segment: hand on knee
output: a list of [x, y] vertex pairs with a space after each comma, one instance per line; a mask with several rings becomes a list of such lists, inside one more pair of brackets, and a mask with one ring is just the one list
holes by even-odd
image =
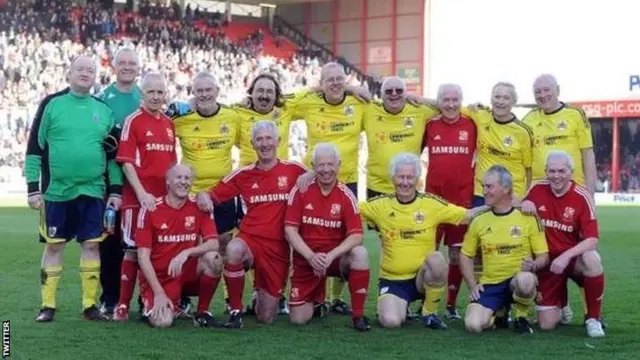
[[364, 270], [369, 269], [368, 257], [368, 253], [365, 247], [360, 245], [361, 246], [357, 246], [350, 250], [349, 255], [350, 268], [357, 270]]
[[601, 258], [596, 250], [592, 250], [586, 252], [581, 255], [579, 259], [582, 270], [584, 276], [591, 277], [600, 276], [603, 272], [603, 268]]
[[212, 251], [213, 252], [208, 252], [202, 255], [201, 260], [200, 260], [203, 266], [205, 274], [211, 276], [220, 277], [222, 270], [222, 258], [218, 252]]

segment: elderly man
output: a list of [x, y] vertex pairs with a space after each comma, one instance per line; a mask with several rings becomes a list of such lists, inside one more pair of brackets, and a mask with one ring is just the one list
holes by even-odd
[[[110, 137], [113, 141], [116, 123], [113, 113], [104, 103], [89, 94], [96, 78], [96, 61], [90, 57], [80, 56], [71, 63], [69, 74], [69, 87], [44, 99], [40, 105], [33, 123], [27, 148], [25, 169], [28, 189], [28, 203], [30, 207], [41, 211], [40, 232], [40, 241], [45, 244], [41, 267], [42, 306], [36, 318], [38, 322], [52, 321], [55, 316], [57, 287], [62, 270], [64, 244], [75, 238], [81, 245], [80, 272], [82, 283], [82, 313], [86, 320], [106, 320], [95, 305], [99, 283], [100, 263], [99, 244], [104, 238], [102, 221], [105, 208], [105, 199], [109, 193], [106, 206], [118, 210], [121, 204], [122, 172], [114, 160], [115, 150], [112, 143], [107, 147], [105, 141]], [[110, 182], [108, 190], [104, 177], [106, 168]]]

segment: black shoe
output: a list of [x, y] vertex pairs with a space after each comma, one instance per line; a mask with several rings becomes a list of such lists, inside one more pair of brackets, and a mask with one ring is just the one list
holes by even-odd
[[527, 319], [523, 317], [518, 317], [520, 318], [517, 318], [514, 324], [514, 328], [516, 332], [523, 334], [533, 334], [534, 332], [533, 328]]
[[224, 327], [229, 328], [238, 329], [242, 329], [243, 327], [243, 323], [242, 314], [240, 310], [231, 310], [229, 313], [229, 317], [226, 323], [225, 323]]
[[509, 324], [508, 317], [506, 316], [503, 316], [499, 317], [495, 317], [494, 321], [494, 325], [496, 329], [507, 329], [509, 328]]
[[220, 322], [214, 319], [214, 318], [210, 312], [206, 311], [201, 313], [196, 312], [194, 315], [193, 320], [195, 325], [201, 327], [205, 327], [218, 328], [223, 326], [224, 325]]
[[35, 319], [36, 322], [49, 322], [53, 321], [55, 317], [56, 309], [54, 308], [45, 307], [41, 309], [40, 309]]
[[114, 314], [115, 306], [113, 305], [108, 305], [104, 303], [100, 305], [100, 312], [106, 317], [110, 319], [112, 319]]
[[141, 296], [138, 296], [137, 302], [138, 304], [138, 312], [139, 314], [143, 314], [144, 312], [144, 304]]
[[357, 331], [364, 332], [369, 331], [371, 327], [370, 326], [369, 320], [367, 317], [363, 316], [361, 317], [354, 317], [352, 320], [354, 329], [359, 330]]
[[348, 304], [343, 301], [344, 300], [338, 299], [334, 299], [330, 307], [331, 312], [338, 314], [345, 315], [350, 315], [353, 313], [352, 312]]
[[318, 318], [322, 319], [326, 317], [329, 311], [328, 306], [324, 303], [317, 303], [314, 305], [314, 309], [313, 318]]
[[257, 292], [254, 291], [252, 295], [251, 305], [247, 306], [244, 311], [242, 315], [252, 316], [256, 316], [257, 314]]
[[281, 296], [279, 300], [278, 315], [289, 315], [290, 313], [289, 306], [288, 308], [287, 300], [285, 296]]
[[83, 310], [82, 315], [85, 320], [96, 321], [107, 321], [110, 319], [109, 318], [103, 315], [95, 305], [93, 305]]

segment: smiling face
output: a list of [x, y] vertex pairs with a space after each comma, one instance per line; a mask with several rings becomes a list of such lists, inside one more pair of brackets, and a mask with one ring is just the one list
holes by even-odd
[[316, 174], [316, 180], [319, 184], [324, 185], [331, 185], [337, 182], [337, 175], [339, 170], [340, 164], [340, 160], [333, 154], [326, 152], [319, 154], [315, 156], [313, 163], [314, 170]]
[[140, 71], [136, 54], [131, 50], [122, 50], [117, 56], [114, 61], [114, 67], [116, 75], [116, 82], [123, 84], [130, 84], [134, 82], [138, 76]]
[[81, 56], [72, 63], [69, 73], [69, 82], [75, 91], [82, 93], [88, 93], [95, 82], [96, 78], [96, 64], [94, 60], [86, 56]]
[[547, 161], [546, 170], [546, 177], [549, 182], [553, 192], [557, 194], [562, 194], [569, 188], [571, 180], [573, 173], [573, 171], [568, 163], [562, 159], [551, 158]]
[[514, 89], [508, 85], [503, 84], [499, 84], [494, 87], [491, 99], [492, 108], [494, 115], [502, 117], [503, 116], [507, 116], [511, 114], [513, 106], [514, 106], [517, 100]]
[[390, 109], [399, 109], [403, 107], [405, 103], [406, 95], [406, 88], [404, 83], [401, 79], [394, 77], [388, 79], [383, 83], [381, 91], [382, 93], [382, 98], [385, 108]]
[[321, 76], [321, 86], [324, 93], [328, 98], [334, 99], [338, 99], [344, 96], [345, 92], [346, 84], [346, 75], [341, 65], [335, 64], [328, 64], [323, 68]]
[[195, 78], [192, 88], [195, 99], [195, 105], [198, 111], [208, 114], [212, 112], [216, 105], [218, 93], [218, 87], [213, 76], [203, 76], [205, 75]]
[[460, 93], [457, 89], [453, 88], [446, 88], [441, 92], [438, 103], [439, 103], [439, 108], [443, 116], [448, 119], [457, 119], [460, 114], [461, 105], [462, 101], [462, 97]]
[[278, 135], [268, 129], [261, 129], [255, 133], [251, 141], [251, 142], [260, 162], [265, 163], [269, 162], [276, 158], [276, 154], [278, 145], [280, 140]]
[[401, 164], [397, 166], [396, 171], [393, 177], [393, 181], [395, 188], [396, 194], [401, 197], [406, 198], [411, 198], [415, 196], [417, 192], [416, 186], [419, 180], [417, 173], [417, 171], [413, 165], [409, 164]]
[[194, 176], [193, 171], [190, 167], [183, 165], [176, 165], [171, 169], [167, 175], [167, 181], [168, 194], [173, 197], [179, 200], [186, 200], [188, 196], [190, 190], [193, 183]]
[[272, 79], [266, 78], [261, 78], [255, 82], [252, 93], [250, 94], [254, 110], [264, 113], [271, 111], [274, 107], [276, 100], [276, 85]]
[[556, 81], [552, 76], [548, 75], [543, 75], [538, 78], [534, 83], [533, 92], [534, 90], [534, 97], [537, 104], [540, 108], [546, 112], [551, 112], [555, 110], [559, 102], [559, 87]]
[[498, 204], [508, 197], [510, 198], [510, 193], [508, 187], [504, 186], [500, 183], [498, 174], [494, 172], [490, 172], [485, 174], [483, 184], [483, 194], [485, 201], [486, 205], [491, 206]]
[[143, 97], [143, 103], [145, 107], [152, 113], [156, 113], [162, 110], [163, 106], [166, 101], [166, 86], [165, 82], [163, 78], [159, 76], [153, 76], [150, 78], [145, 80], [142, 87]]

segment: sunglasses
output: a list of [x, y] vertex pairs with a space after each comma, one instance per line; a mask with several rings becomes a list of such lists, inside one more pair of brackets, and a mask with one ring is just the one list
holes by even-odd
[[388, 88], [390, 89], [385, 89], [384, 93], [387, 95], [393, 95], [394, 93], [398, 95], [402, 95], [404, 93], [404, 89], [400, 88]]

